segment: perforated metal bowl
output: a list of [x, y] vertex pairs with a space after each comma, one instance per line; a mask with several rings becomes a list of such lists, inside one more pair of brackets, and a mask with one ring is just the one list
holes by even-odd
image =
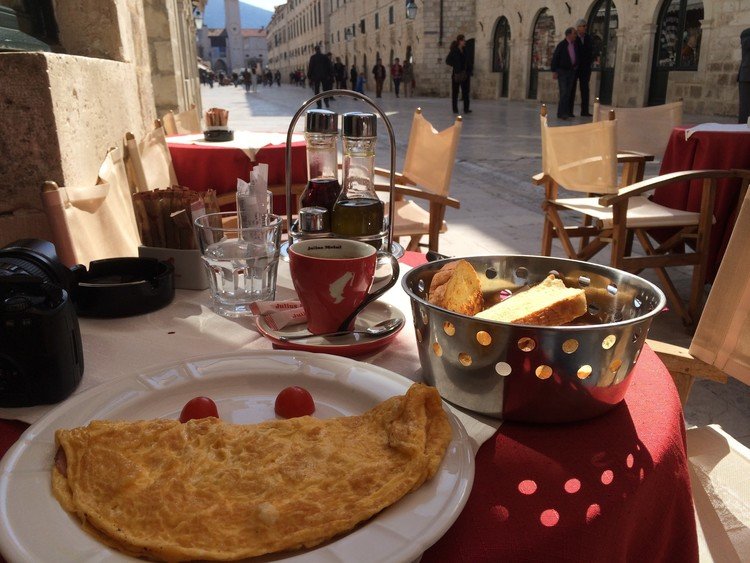
[[656, 286], [638, 276], [608, 267], [579, 261], [539, 256], [508, 255], [467, 257], [479, 275], [486, 305], [540, 282], [552, 273], [570, 287], [582, 287], [586, 293], [588, 312], [571, 326], [544, 327], [496, 322], [454, 313], [428, 303], [427, 294], [432, 278], [444, 265], [459, 258], [432, 262], [413, 269], [403, 277], [402, 286], [411, 299], [415, 330], [424, 377], [447, 401], [479, 413], [509, 420], [550, 423], [587, 419], [604, 413], [622, 400], [629, 384], [631, 371], [637, 360], [654, 316], [665, 307], [665, 296]]

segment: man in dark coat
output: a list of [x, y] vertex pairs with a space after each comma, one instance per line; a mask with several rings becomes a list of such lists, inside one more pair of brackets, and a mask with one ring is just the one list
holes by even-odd
[[372, 68], [372, 72], [376, 85], [376, 97], [381, 99], [382, 95], [383, 84], [386, 77], [386, 70], [380, 58], [377, 58], [376, 63]]
[[[578, 59], [575, 79], [579, 86], [581, 98], [581, 116], [592, 116], [589, 110], [590, 91], [589, 86], [591, 74], [591, 69], [593, 61], [593, 41], [591, 35], [587, 33], [587, 24], [585, 20], [579, 19], [576, 23], [577, 34], [576, 39], [576, 44]], [[576, 87], [574, 82], [573, 90], [570, 102], [570, 114], [574, 116], [574, 106]]]
[[559, 119], [566, 120], [573, 116], [570, 111], [572, 103], [571, 98], [574, 92], [577, 64], [577, 56], [575, 42], [577, 34], [575, 28], [570, 27], [565, 30], [565, 38], [556, 47], [553, 54], [551, 62], [552, 78], [558, 81], [559, 95], [559, 101], [557, 111], [557, 116]]
[[350, 79], [351, 89], [355, 91], [356, 87], [358, 77], [358, 73], [355, 65], [353, 63], [350, 70]]
[[[311, 82], [315, 94], [319, 94], [323, 84], [324, 91], [330, 89], [329, 81], [333, 73], [332, 65], [329, 59], [326, 55], [321, 53], [320, 46], [315, 45], [315, 52], [310, 58], [308, 66], [307, 76]], [[326, 108], [329, 108], [329, 98], [324, 98]], [[317, 102], [317, 107], [321, 109], [322, 105], [320, 98]], [[326, 89], [325, 85], [329, 85]]]
[[750, 115], [750, 27], [741, 32], [740, 38], [741, 44], [741, 60], [738, 77], [739, 95], [739, 114], [738, 123], [747, 123]]
[[463, 105], [463, 113], [471, 113], [470, 107], [470, 81], [473, 70], [471, 59], [466, 52], [466, 42], [464, 34], [460, 34], [451, 44], [448, 56], [446, 58], [446, 64], [452, 67], [451, 80], [451, 93], [452, 109], [454, 113], [459, 113], [458, 108], [458, 90], [461, 89]]
[[334, 65], [334, 73], [336, 84], [337, 89], [346, 89], [346, 68], [342, 61], [340, 57], [336, 57]]

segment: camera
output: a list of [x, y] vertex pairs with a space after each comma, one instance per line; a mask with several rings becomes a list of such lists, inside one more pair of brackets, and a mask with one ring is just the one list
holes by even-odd
[[15, 242], [0, 250], [0, 407], [19, 407], [53, 403], [63, 400], [73, 392], [81, 380], [84, 364], [80, 330], [75, 308], [69, 295], [75, 282], [78, 266], [69, 269], [59, 261], [53, 244], [43, 240], [26, 239]]

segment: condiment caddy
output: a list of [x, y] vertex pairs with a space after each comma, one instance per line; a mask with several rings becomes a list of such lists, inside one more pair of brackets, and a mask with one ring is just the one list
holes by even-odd
[[[395, 162], [395, 137], [391, 123], [383, 111], [367, 96], [348, 90], [330, 90], [316, 95], [304, 103], [292, 118], [287, 134], [285, 158], [287, 219], [289, 227], [289, 244], [304, 240], [320, 238], [348, 238], [365, 242], [398, 256], [403, 255], [403, 248], [393, 240], [392, 225], [388, 218], [394, 216]], [[338, 113], [325, 109], [312, 109], [306, 113], [305, 137], [307, 142], [308, 184], [300, 199], [300, 209], [298, 221], [292, 221], [291, 156], [292, 135], [298, 119], [315, 102], [330, 96], [354, 98], [363, 101], [370, 106], [385, 123], [389, 136], [391, 161], [389, 179], [390, 193], [388, 214], [384, 214], [384, 204], [377, 196], [374, 187], [375, 146], [377, 137], [377, 115], [369, 112], [350, 112], [343, 114], [342, 122], [343, 164], [343, 184], [339, 183], [337, 155], [338, 125]]]

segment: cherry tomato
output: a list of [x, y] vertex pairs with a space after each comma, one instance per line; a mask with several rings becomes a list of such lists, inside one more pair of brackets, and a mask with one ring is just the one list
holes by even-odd
[[278, 394], [275, 403], [275, 413], [284, 418], [291, 418], [304, 416], [313, 414], [315, 410], [315, 405], [311, 394], [304, 388], [297, 386], [292, 386], [284, 389]]
[[218, 410], [214, 401], [207, 397], [195, 397], [186, 403], [181, 412], [179, 419], [182, 424], [192, 419], [198, 419], [210, 417], [214, 417], [218, 418]]

